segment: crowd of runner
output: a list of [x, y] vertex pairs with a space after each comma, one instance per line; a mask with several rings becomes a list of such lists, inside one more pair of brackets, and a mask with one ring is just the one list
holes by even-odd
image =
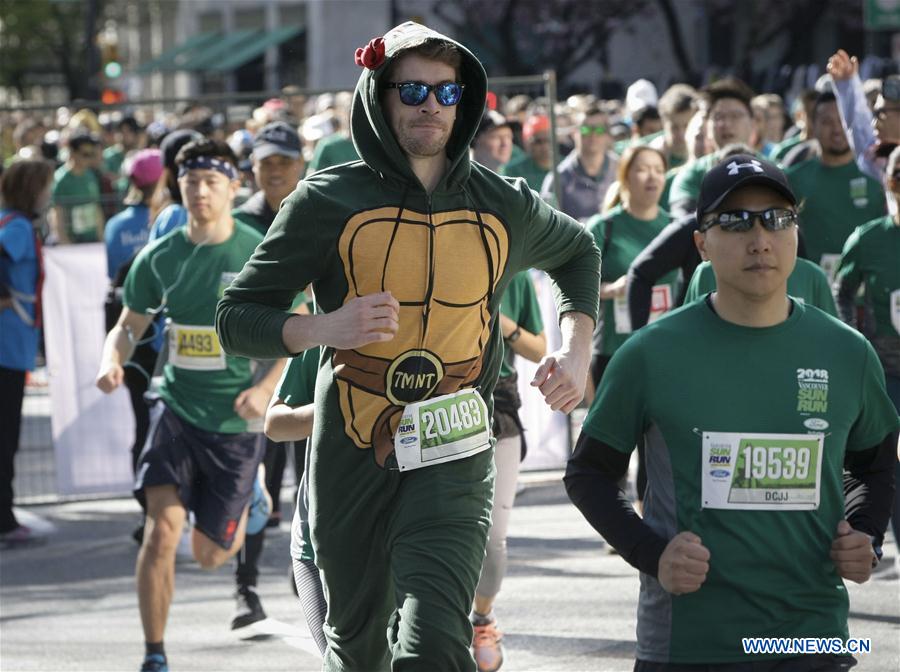
[[[641, 572], [637, 660], [639, 670], [742, 669], [741, 636], [848, 636], [845, 579], [865, 582], [879, 559], [889, 518], [899, 533], [897, 437], [900, 371], [900, 75], [861, 82], [856, 59], [838, 50], [815, 86], [787, 100], [727, 76], [698, 89], [677, 83], [660, 93], [648, 80], [635, 81], [621, 102], [577, 94], [563, 101], [491, 93], [481, 65], [464, 46], [416, 24], [404, 24], [356, 51], [362, 76], [355, 92], [306, 98], [294, 90], [267, 101], [238, 123], [199, 105], [167, 115], [59, 109], [52, 120], [24, 111], [4, 118], [0, 264], [0, 538], [8, 548], [32, 539], [13, 514], [13, 472], [26, 374], [39, 358], [42, 246], [105, 242], [109, 282], [106, 340], [95, 384], [105, 392], [128, 388], [137, 426], [130, 453], [143, 520], [138, 528], [137, 592], [146, 645], [144, 672], [169, 670], [163, 642], [180, 542], [205, 569], [236, 558], [234, 629], [266, 618], [256, 586], [266, 528], [281, 523], [281, 483], [289, 452], [297, 470], [291, 551], [296, 590], [327, 670], [498, 670], [503, 662], [502, 634], [493, 611], [506, 567], [506, 531], [527, 438], [519, 414], [516, 356], [540, 363], [534, 384], [554, 411], [591, 407], [564, 479], [571, 499], [616, 552]], [[563, 343], [549, 355], [532, 275], [542, 270], [554, 284]], [[851, 656], [758, 659], [756, 670], [839, 670], [853, 665]], [[625, 496], [629, 459], [637, 448], [636, 501]]]

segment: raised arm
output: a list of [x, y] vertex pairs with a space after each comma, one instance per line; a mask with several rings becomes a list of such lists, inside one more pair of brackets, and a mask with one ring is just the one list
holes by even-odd
[[870, 150], [877, 142], [872, 126], [873, 117], [867, 103], [861, 80], [858, 74], [859, 63], [856, 57], [850, 57], [845, 50], [840, 49], [828, 59], [827, 69], [832, 78], [836, 98], [843, 125], [849, 141], [854, 150], [858, 167], [864, 172], [880, 182], [882, 176], [880, 168], [871, 160]]

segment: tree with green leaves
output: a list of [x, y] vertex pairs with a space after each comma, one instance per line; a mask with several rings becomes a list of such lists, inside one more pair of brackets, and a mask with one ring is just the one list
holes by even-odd
[[96, 22], [106, 0], [0, 0], [0, 85], [16, 89], [24, 97], [33, 76], [50, 74], [61, 75], [72, 99], [97, 99], [97, 61], [94, 39]]

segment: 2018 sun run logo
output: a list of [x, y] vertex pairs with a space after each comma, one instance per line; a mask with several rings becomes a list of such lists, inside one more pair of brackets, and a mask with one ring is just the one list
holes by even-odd
[[797, 411], [801, 413], [826, 413], [828, 406], [828, 395], [829, 375], [826, 369], [811, 369], [797, 368], [798, 396]]

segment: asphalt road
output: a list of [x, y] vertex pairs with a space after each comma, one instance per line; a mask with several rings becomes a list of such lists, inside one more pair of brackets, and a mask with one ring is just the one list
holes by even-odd
[[[133, 583], [133, 568], [137, 548], [129, 535], [138, 518], [137, 507], [131, 500], [107, 500], [27, 507], [23, 522], [35, 524], [48, 534], [43, 544], [0, 550], [0, 671], [34, 670], [112, 671], [137, 670], [144, 651]], [[607, 549], [566, 498], [557, 475], [556, 480], [534, 483], [518, 496], [511, 524], [509, 571], [496, 607], [507, 650], [505, 671], [632, 670], [638, 574]], [[172, 672], [233, 670], [270, 672], [318, 670], [320, 665], [297, 601], [288, 590], [288, 524], [268, 536], [259, 591], [269, 619], [243, 631], [228, 630], [233, 608], [232, 566], [208, 573], [187, 562], [178, 566], [175, 598], [170, 614], [166, 643]], [[865, 586], [850, 585], [852, 637], [871, 637], [874, 652], [862, 657], [856, 670], [900, 671], [900, 585], [894, 563], [897, 547], [889, 542], [881, 571]]]

